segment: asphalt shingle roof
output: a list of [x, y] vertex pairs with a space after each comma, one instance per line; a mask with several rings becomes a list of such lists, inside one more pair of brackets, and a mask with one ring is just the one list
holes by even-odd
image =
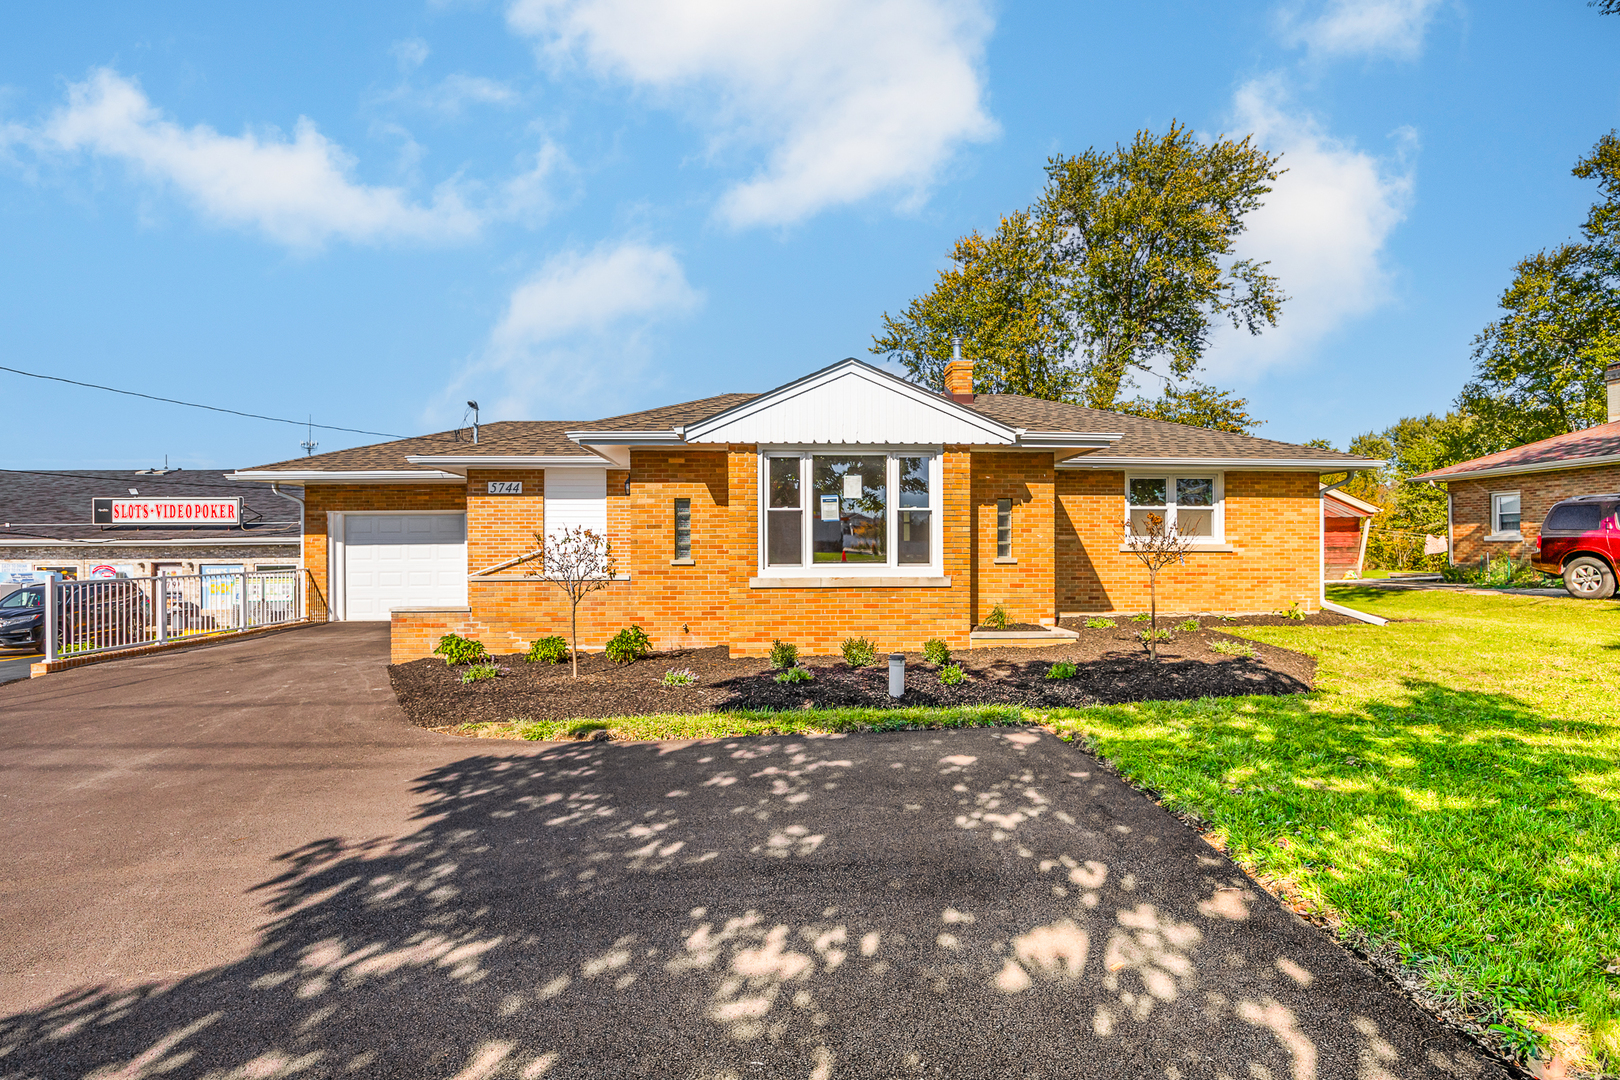
[[[194, 540], [202, 542], [223, 537], [297, 538], [299, 507], [275, 494], [263, 483], [231, 481], [216, 471], [175, 470], [161, 475], [135, 473], [131, 470], [0, 470], [0, 540]], [[129, 498], [132, 486], [145, 498], [174, 497], [242, 498], [243, 528], [198, 526], [171, 529], [142, 526], [116, 526], [91, 524], [93, 498]], [[301, 495], [299, 487], [283, 489]]]
[[[243, 471], [434, 471], [432, 466], [410, 464], [408, 456], [589, 455], [592, 451], [568, 439], [566, 432], [653, 431], [688, 426], [760, 396], [735, 392], [593, 421], [505, 421], [481, 425], [479, 444], [473, 444], [466, 428], [288, 460]], [[1325, 465], [1365, 463], [1366, 459], [1343, 453], [1016, 395], [979, 395], [969, 408], [1004, 425], [1032, 430], [1118, 433], [1124, 436], [1110, 448], [1096, 452], [1098, 457], [1164, 458], [1235, 458], [1319, 461]]]
[[1475, 472], [1544, 467], [1564, 463], [1574, 464], [1587, 458], [1620, 457], [1620, 421], [1612, 421], [1575, 432], [1554, 437], [1438, 469], [1410, 478], [1416, 480], [1459, 478]]
[[1343, 453], [1240, 434], [1219, 431], [1017, 395], [978, 395], [970, 408], [1007, 426], [1037, 431], [1065, 431], [1122, 434], [1122, 438], [1107, 449], [1096, 451], [1096, 457], [1165, 458], [1236, 458], [1306, 460], [1334, 463], [1364, 463], [1366, 459]]

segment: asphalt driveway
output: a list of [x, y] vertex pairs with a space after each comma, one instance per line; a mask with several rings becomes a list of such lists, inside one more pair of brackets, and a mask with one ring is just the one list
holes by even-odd
[[386, 628], [346, 624], [85, 669], [0, 688], [0, 1014], [0, 1077], [162, 1076], [647, 1077], [1273, 1077], [1279, 1080], [1502, 1075], [1270, 898], [1174, 819], [1054, 738], [1017, 730], [647, 744], [524, 744], [463, 742], [407, 727], [386, 686]]

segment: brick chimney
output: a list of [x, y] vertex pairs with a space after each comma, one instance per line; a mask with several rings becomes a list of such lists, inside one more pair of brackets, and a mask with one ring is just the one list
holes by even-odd
[[[973, 361], [961, 358], [961, 337], [952, 337], [952, 359], [944, 368], [944, 378], [947, 396], [955, 401], [966, 404], [972, 404], [975, 397], [973, 387]], [[1620, 386], [1610, 384], [1610, 412], [1614, 413], [1617, 397], [1620, 393]], [[1611, 370], [1620, 371], [1620, 364]]]
[[[1607, 419], [1610, 423], [1620, 421], [1620, 362], [1609, 364], [1605, 370], [1605, 378], [1607, 397]], [[947, 385], [949, 385], [949, 368], [947, 368]]]

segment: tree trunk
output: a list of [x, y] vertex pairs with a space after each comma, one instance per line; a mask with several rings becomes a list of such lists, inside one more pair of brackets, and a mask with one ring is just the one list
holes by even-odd
[[1156, 597], [1156, 571], [1150, 573], [1150, 659], [1153, 664], [1158, 662], [1157, 650]]
[[577, 599], [571, 604], [571, 655], [572, 677], [576, 679], [578, 674], [577, 665]]

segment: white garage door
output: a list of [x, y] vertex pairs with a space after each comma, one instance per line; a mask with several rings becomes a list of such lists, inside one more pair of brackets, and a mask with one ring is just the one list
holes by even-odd
[[359, 515], [346, 517], [344, 530], [345, 618], [349, 620], [387, 620], [395, 607], [465, 606], [467, 602], [467, 568], [465, 514], [421, 515]]

